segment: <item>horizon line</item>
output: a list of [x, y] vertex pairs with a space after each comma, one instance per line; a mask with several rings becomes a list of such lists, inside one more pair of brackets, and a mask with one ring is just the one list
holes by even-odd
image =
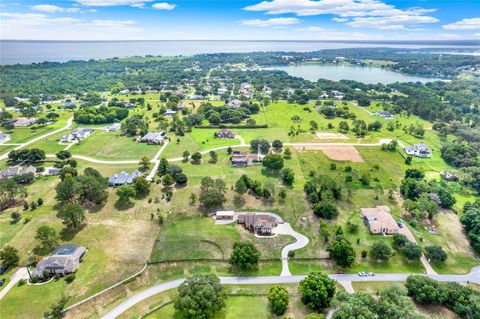
[[429, 43], [433, 44], [437, 43], [440, 44], [444, 43], [469, 45], [476, 46], [474, 45], [480, 46], [480, 40], [474, 39], [455, 39], [451, 40], [431, 39], [400, 40], [352, 40], [338, 39], [318, 40], [292, 39], [288, 40], [264, 39], [239, 39], [235, 40], [231, 39], [166, 39], [144, 40], [136, 40], [132, 39], [126, 40], [106, 40], [108, 39], [100, 40], [93, 39], [91, 40], [85, 39], [81, 40], [53, 39], [45, 39], [41, 40], [35, 39], [0, 39], [3, 42], [23, 42], [21, 41], [30, 42], [206, 42], [204, 41], [213, 42], [319, 42], [342, 43], [360, 43], [369, 44], [367, 43], [376, 44], [408, 44]]

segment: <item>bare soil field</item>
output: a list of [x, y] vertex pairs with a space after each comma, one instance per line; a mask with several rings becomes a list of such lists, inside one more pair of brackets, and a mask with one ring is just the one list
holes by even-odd
[[342, 139], [344, 140], [349, 138], [343, 134], [339, 133], [331, 132], [317, 132], [316, 135], [317, 138], [323, 140], [331, 140], [338, 139]]
[[303, 145], [294, 146], [297, 151], [317, 150], [322, 150], [325, 155], [331, 159], [337, 161], [345, 161], [360, 162], [364, 162], [364, 160], [355, 147], [348, 145], [342, 146], [344, 145], [320, 145], [307, 144]]

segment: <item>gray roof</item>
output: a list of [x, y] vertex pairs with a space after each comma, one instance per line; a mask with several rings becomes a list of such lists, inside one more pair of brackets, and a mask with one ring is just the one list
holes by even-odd
[[160, 131], [162, 132], [149, 132], [141, 138], [141, 141], [148, 142], [158, 143], [162, 141], [165, 136], [165, 131]]
[[4, 170], [0, 171], [0, 178], [6, 178], [11, 177], [17, 175], [21, 175], [29, 173], [36, 173], [36, 169], [35, 167], [30, 165], [31, 166], [26, 167], [16, 166], [10, 167]]
[[418, 143], [411, 146], [407, 146], [404, 148], [408, 151], [416, 151], [425, 150], [430, 151], [430, 149], [426, 144], [422, 143]]
[[114, 174], [110, 176], [108, 181], [110, 185], [115, 186], [117, 186], [127, 184], [132, 184], [135, 178], [141, 176], [142, 174], [140, 171], [136, 170], [129, 174], [127, 172], [123, 171], [117, 174]]
[[86, 248], [81, 246], [75, 245], [60, 245], [50, 256], [43, 259], [38, 263], [35, 269], [32, 274], [38, 277], [43, 277], [44, 272], [64, 274], [74, 272], [78, 268], [81, 257], [85, 254]]

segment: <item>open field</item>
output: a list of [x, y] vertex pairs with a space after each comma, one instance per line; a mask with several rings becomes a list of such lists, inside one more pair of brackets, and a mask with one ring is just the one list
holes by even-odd
[[[61, 242], [83, 245], [90, 248], [73, 284], [69, 285], [62, 279], [40, 286], [14, 287], [0, 303], [5, 318], [29, 318], [32, 314], [38, 317], [66, 291], [71, 295], [70, 304], [96, 292], [140, 269], [145, 262], [178, 259], [216, 258], [225, 259], [230, 255], [233, 243], [238, 240], [252, 241], [260, 250], [263, 258], [279, 258], [282, 247], [293, 241], [290, 237], [283, 236], [272, 239], [257, 239], [238, 225], [215, 225], [212, 219], [205, 217], [198, 202], [190, 203], [190, 194], [200, 195], [200, 180], [206, 176], [223, 179], [227, 186], [225, 208], [240, 211], [268, 211], [277, 213], [295, 229], [309, 238], [311, 243], [296, 252], [296, 258], [327, 258], [326, 244], [319, 235], [319, 220], [313, 213], [304, 196], [303, 187], [312, 172], [329, 176], [342, 186], [342, 197], [337, 203], [340, 216], [327, 222], [332, 233], [335, 225], [343, 226], [349, 221], [359, 226], [358, 231], [350, 234], [344, 226], [344, 232], [357, 253], [355, 264], [344, 272], [354, 273], [359, 271], [421, 273], [425, 272], [419, 261], [407, 261], [398, 250], [388, 262], [382, 263], [360, 256], [363, 250], [369, 251], [375, 241], [385, 241], [392, 245], [392, 238], [371, 235], [359, 215], [359, 208], [387, 204], [397, 220], [402, 214], [401, 201], [398, 196], [398, 186], [407, 168], [419, 168], [430, 178], [437, 178], [440, 171], [450, 168], [439, 156], [441, 141], [428, 123], [412, 117], [408, 118], [399, 117], [400, 126], [419, 120], [426, 129], [425, 138], [419, 139], [405, 134], [400, 127], [389, 133], [384, 127], [380, 132], [369, 132], [366, 138], [358, 139], [350, 132], [334, 142], [376, 143], [382, 138], [397, 138], [408, 144], [425, 142], [435, 150], [432, 159], [414, 158], [411, 165], [407, 166], [400, 152], [382, 151], [379, 146], [350, 146], [320, 147], [316, 149], [293, 149], [292, 159], [285, 160], [285, 165], [295, 172], [295, 183], [288, 187], [282, 185], [279, 174], [258, 166], [232, 169], [226, 149], [218, 150], [218, 163], [208, 163], [209, 155], [204, 154], [200, 165], [179, 161], [175, 162], [188, 177], [188, 185], [174, 189], [171, 202], [165, 201], [162, 184], [153, 183], [148, 197], [134, 199], [134, 205], [119, 209], [114, 189], [110, 189], [108, 201], [96, 211], [87, 214], [86, 226], [75, 233], [65, 232], [55, 209], [55, 187], [59, 177], [40, 178], [28, 186], [28, 201], [44, 198], [44, 205], [33, 211], [25, 211], [19, 206], [0, 213], [0, 245], [9, 244], [19, 249], [21, 261], [25, 262], [32, 251], [44, 255], [34, 238], [36, 229], [43, 224], [51, 225], [61, 233]], [[262, 115], [270, 127], [263, 129], [232, 129], [248, 143], [254, 138], [279, 139], [285, 142], [323, 142], [338, 138], [337, 127], [340, 119], [327, 120], [310, 106], [311, 112], [303, 110], [304, 106], [279, 102], [268, 105], [263, 113], [255, 115], [259, 122]], [[100, 301], [110, 307], [133, 292], [159, 282], [180, 278], [198, 273], [212, 273], [226, 276], [239, 275], [279, 275], [282, 263], [278, 262], [262, 262], [256, 271], [235, 273], [226, 262], [211, 263], [187, 262], [150, 265], [144, 274], [129, 285], [122, 286], [118, 294], [109, 295]], [[479, 263], [471, 249], [456, 215], [446, 211], [433, 219], [439, 234], [430, 234], [421, 226], [411, 227], [420, 246], [439, 245], [445, 248], [450, 257], [444, 265], [432, 265], [440, 273], [464, 273]], [[152, 158], [160, 147], [137, 143], [131, 138], [97, 129], [93, 135], [69, 149], [74, 154], [109, 160], [138, 160], [143, 154]], [[215, 139], [213, 135], [216, 129], [195, 129], [184, 136], [169, 135], [171, 142], [160, 157], [181, 157], [184, 151], [195, 152], [240, 143], [240, 139]], [[235, 318], [249, 316], [253, 318], [271, 318], [265, 298], [247, 297], [234, 297], [227, 303], [227, 309], [217, 318]], [[244, 173], [263, 184], [272, 183], [275, 188], [274, 198], [268, 200], [249, 194], [238, 196], [233, 190], [234, 184]], [[306, 274], [312, 271], [334, 272], [339, 268], [330, 260], [304, 261], [292, 259], [289, 267], [293, 274]], [[80, 171], [87, 167], [98, 169], [104, 177], [125, 170], [129, 172], [137, 168], [138, 164], [116, 165], [104, 165], [78, 160]], [[60, 133], [32, 144], [51, 154], [65, 148], [57, 142]], [[462, 191], [459, 185], [452, 184], [452, 191], [462, 203], [473, 198], [472, 194]], [[351, 104], [351, 111], [368, 123], [376, 119], [363, 109]], [[20, 211], [23, 217], [32, 217], [31, 222], [11, 224], [10, 213]], [[83, 318], [84, 314], [104, 311], [103, 306], [72, 312], [71, 318]], [[25, 141], [45, 133], [32, 133], [27, 129], [16, 136], [17, 140]], [[155, 318], [172, 315], [173, 308], [169, 306], [149, 316]], [[310, 119], [318, 121], [322, 136], [309, 132]], [[164, 299], [157, 299], [136, 312], [125, 314], [125, 318], [141, 313]], [[297, 299], [289, 315], [305, 315]], [[165, 222], [161, 227], [152, 215], [163, 215]], [[132, 111], [151, 116], [151, 112], [142, 107]], [[280, 189], [286, 190], [287, 196], [283, 202], [278, 196]], [[297, 114], [304, 120], [294, 124], [290, 118]], [[300, 130], [298, 135], [288, 134], [292, 125]], [[361, 175], [368, 175], [368, 184], [361, 183]], [[373, 104], [368, 110], [376, 110], [380, 106]], [[335, 125], [333, 129], [326, 128], [329, 122]], [[390, 189], [395, 196], [389, 199]]]

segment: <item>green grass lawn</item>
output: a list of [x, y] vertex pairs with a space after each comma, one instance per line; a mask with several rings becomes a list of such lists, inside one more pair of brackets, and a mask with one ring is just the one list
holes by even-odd
[[97, 159], [112, 160], [132, 160], [139, 159], [143, 156], [147, 156], [152, 159], [156, 153], [157, 153], [161, 146], [157, 145], [148, 145], [145, 143], [141, 143], [134, 141], [133, 137], [129, 137], [121, 135], [117, 132], [108, 132], [98, 129], [97, 128], [90, 137], [74, 145], [69, 149], [72, 154], [92, 157]]
[[280, 236], [273, 238], [265, 238], [259, 239], [243, 229], [238, 224], [234, 223], [226, 225], [216, 225], [212, 218], [202, 217], [196, 217], [172, 222], [162, 228], [154, 246], [150, 260], [153, 261], [183, 259], [215, 258], [218, 259], [228, 259], [232, 251], [233, 243], [237, 241], [252, 241], [259, 249], [261, 253], [261, 258], [280, 258], [281, 248], [291, 242], [288, 236]]
[[[72, 113], [63, 111], [58, 113], [60, 116], [55, 123], [44, 126], [33, 130], [32, 128], [28, 127], [19, 127], [15, 128], [11, 134], [11, 140], [7, 143], [24, 143], [32, 139], [63, 127], [66, 125], [68, 119], [74, 115]], [[41, 113], [36, 117], [40, 117], [46, 115], [46, 113]]]
[[[202, 151], [224, 146], [234, 146], [240, 144], [240, 139], [223, 139], [215, 138], [214, 134], [218, 129], [194, 129], [189, 133], [184, 136], [176, 136], [172, 134], [169, 135], [171, 140], [170, 144], [166, 148], [160, 157], [173, 158], [182, 157], [185, 150], [188, 150], [192, 154], [197, 151]], [[233, 130], [239, 135], [240, 130]], [[203, 156], [209, 156], [207, 154]]]

